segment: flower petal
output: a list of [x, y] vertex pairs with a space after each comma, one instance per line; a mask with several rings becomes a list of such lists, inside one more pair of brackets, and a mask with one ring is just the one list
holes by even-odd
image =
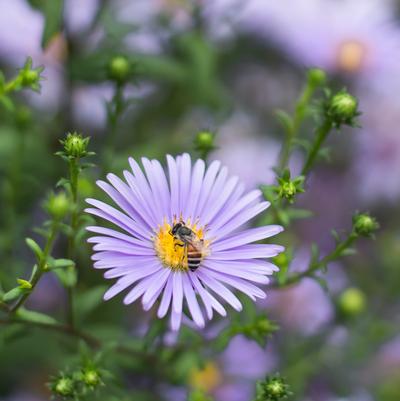
[[233, 248], [271, 237], [283, 231], [283, 227], [276, 225], [270, 225], [266, 226], [253, 228], [242, 231], [224, 239], [219, 238], [213, 243], [212, 247], [213, 251], [225, 250]]
[[242, 311], [242, 306], [238, 298], [226, 287], [221, 283], [213, 278], [208, 272], [204, 272], [198, 271], [197, 275], [203, 283], [221, 297], [227, 302], [235, 309], [238, 311]]
[[163, 294], [161, 300], [157, 315], [159, 318], [163, 318], [167, 313], [171, 302], [173, 285], [173, 274], [170, 274], [167, 280]]
[[189, 310], [192, 317], [197, 326], [203, 328], [205, 324], [204, 318], [198, 303], [190, 280], [189, 279], [187, 274], [182, 275], [183, 285], [183, 289]]

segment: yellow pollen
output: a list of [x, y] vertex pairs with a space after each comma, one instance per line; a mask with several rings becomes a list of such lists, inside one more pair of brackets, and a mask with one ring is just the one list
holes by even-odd
[[189, 377], [189, 384], [195, 389], [201, 390], [208, 393], [216, 389], [222, 382], [222, 376], [220, 371], [217, 365], [213, 362], [209, 361], [204, 366], [202, 369], [194, 369], [190, 372]]
[[[187, 254], [186, 255], [184, 244], [173, 236], [171, 232], [172, 228], [178, 221], [174, 221], [172, 225], [165, 221], [156, 234], [154, 238], [154, 247], [157, 255], [165, 267], [169, 268], [174, 271], [189, 271], [188, 267]], [[188, 220], [184, 224], [194, 232], [199, 240], [203, 240], [204, 238], [204, 228], [198, 228], [196, 224], [191, 225], [190, 220]], [[202, 249], [202, 258], [207, 254], [205, 252], [209, 242], [204, 240]]]
[[339, 68], [346, 72], [353, 73], [359, 71], [365, 59], [366, 51], [365, 46], [361, 43], [355, 40], [344, 41], [339, 47], [338, 52], [338, 64]]

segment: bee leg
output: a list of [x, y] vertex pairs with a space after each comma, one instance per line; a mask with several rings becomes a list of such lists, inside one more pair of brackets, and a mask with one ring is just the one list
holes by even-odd
[[174, 245], [174, 249], [176, 252], [176, 247], [179, 246], [179, 247], [183, 247], [186, 245], [176, 242]]

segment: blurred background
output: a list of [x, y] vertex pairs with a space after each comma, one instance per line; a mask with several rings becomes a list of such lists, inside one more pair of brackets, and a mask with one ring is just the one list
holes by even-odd
[[[93, 160], [99, 167], [84, 172], [79, 182], [81, 197], [96, 195], [95, 180], [111, 170], [119, 174], [127, 165], [127, 156], [164, 158], [164, 154], [191, 151], [198, 130], [215, 131], [218, 148], [208, 156], [222, 161], [251, 188], [261, 184], [272, 184], [284, 133], [274, 113], [279, 108], [291, 113], [304, 84], [307, 67], [324, 68], [334, 89], [345, 87], [360, 99], [361, 127], [331, 134], [329, 161], [320, 161], [298, 203], [314, 212], [314, 218], [297, 222], [284, 237], [294, 255], [292, 266], [295, 271], [308, 263], [310, 243], [317, 242], [323, 253], [333, 248], [330, 229], [350, 229], [352, 214], [357, 210], [369, 210], [382, 224], [375, 241], [360, 242], [359, 253], [329, 267], [326, 290], [310, 278], [286, 290], [272, 290], [262, 306], [280, 327], [265, 349], [237, 335], [221, 355], [208, 355], [204, 369], [190, 373], [186, 387], [200, 387], [221, 401], [251, 401], [255, 381], [269, 372], [280, 370], [291, 385], [295, 400], [330, 401], [400, 401], [400, 214], [400, 2], [393, 0], [197, 0], [64, 0], [0, 0], [0, 68], [7, 78], [15, 76], [30, 55], [34, 66], [45, 66], [40, 93], [20, 92], [15, 96], [12, 110], [0, 104], [0, 281], [6, 289], [15, 285], [15, 277], [25, 277], [34, 260], [23, 241], [45, 217], [40, 205], [61, 176], [66, 175], [63, 161], [55, 155], [66, 132], [76, 131], [91, 137], [90, 146], [97, 154]], [[0, 401], [37, 401], [50, 399], [45, 383], [50, 375], [69, 364], [68, 343], [59, 336], [36, 330], [27, 333], [0, 327]], [[119, 300], [99, 305], [84, 325], [116, 337], [115, 326], [136, 337], [144, 334], [148, 319], [137, 306], [127, 309]], [[127, 369], [119, 377], [132, 400], [162, 399], [185, 400], [185, 386], [158, 384], [149, 391], [149, 383]], [[29, 301], [30, 308], [56, 314], [62, 311], [65, 293], [55, 277], [47, 275]], [[89, 249], [84, 244], [79, 251], [80, 288], [105, 290], [101, 275], [90, 268]], [[114, 63], [120, 56], [128, 60], [129, 70], [122, 86]], [[298, 172], [303, 156], [300, 148], [291, 159], [292, 170]], [[112, 109], [116, 99], [124, 99], [121, 110]], [[54, 251], [62, 256], [63, 243], [59, 240]], [[314, 126], [306, 124], [303, 134], [308, 135]], [[111, 401], [112, 395], [97, 398]]]

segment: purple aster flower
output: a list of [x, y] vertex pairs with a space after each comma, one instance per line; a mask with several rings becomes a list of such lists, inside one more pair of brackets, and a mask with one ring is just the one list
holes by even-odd
[[242, 27], [275, 42], [302, 65], [319, 67], [334, 72], [349, 74], [357, 78], [362, 78], [363, 84], [373, 84], [382, 85], [381, 78], [388, 74], [394, 77], [399, 67], [399, 60], [397, 56], [399, 49], [399, 38], [400, 32], [394, 20], [394, 9], [392, 1], [372, 0], [368, 1], [350, 0], [338, 1], [316, 0], [286, 0], [278, 2], [269, 2], [257, 0], [250, 0], [242, 17]]
[[118, 206], [120, 210], [98, 200], [86, 199], [93, 207], [85, 210], [112, 223], [126, 233], [99, 226], [88, 227], [88, 231], [98, 234], [87, 241], [94, 243], [94, 268], [106, 269], [105, 278], [118, 278], [117, 282], [105, 293], [104, 299], [108, 300], [126, 289], [132, 287], [124, 299], [124, 304], [130, 304], [141, 297], [144, 309], [149, 310], [159, 298], [158, 317], [163, 318], [171, 307], [171, 325], [173, 330], [179, 330], [185, 301], [191, 316], [198, 327], [204, 327], [205, 321], [201, 303], [208, 319], [212, 319], [214, 310], [224, 317], [226, 312], [218, 297], [240, 312], [242, 305], [231, 289], [242, 291], [253, 299], [265, 297], [265, 293], [254, 284], [268, 284], [268, 276], [278, 269], [263, 259], [275, 256], [283, 250], [282, 246], [267, 244], [251, 244], [282, 232], [282, 227], [274, 225], [239, 230], [242, 226], [269, 206], [268, 202], [260, 201], [261, 193], [258, 189], [244, 194], [244, 189], [237, 177], [228, 177], [228, 169], [215, 160], [207, 169], [203, 160], [197, 160], [193, 166], [189, 154], [183, 154], [175, 159], [167, 155], [168, 179], [158, 160], [142, 159], [143, 170], [133, 158], [129, 160], [132, 171], [124, 171], [125, 182], [112, 173], [107, 176], [109, 183], [100, 180], [98, 184]]

